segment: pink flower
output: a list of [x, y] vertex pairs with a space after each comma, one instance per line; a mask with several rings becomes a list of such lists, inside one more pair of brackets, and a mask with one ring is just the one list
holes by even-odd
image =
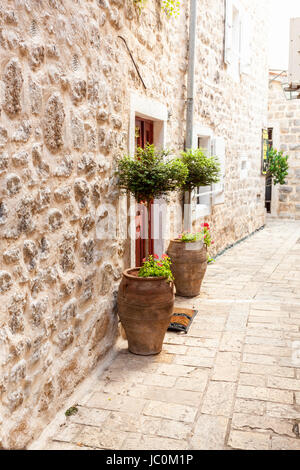
[[183, 235], [182, 234], [177, 237], [180, 239], [182, 239]]
[[163, 267], [163, 264], [159, 263], [156, 264], [160, 267]]
[[215, 244], [215, 241], [210, 242], [213, 244], [211, 245]]
[[144, 264], [146, 262], [146, 258], [145, 258], [142, 260]]
[[162, 257], [162, 259], [168, 259], [168, 255], [167, 254], [163, 254]]
[[156, 254], [154, 254], [154, 259], [159, 259], [159, 256]]

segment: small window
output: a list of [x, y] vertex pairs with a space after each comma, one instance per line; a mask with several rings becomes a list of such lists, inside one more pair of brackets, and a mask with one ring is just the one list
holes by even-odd
[[226, 0], [225, 38], [224, 61], [228, 67], [228, 71], [235, 80], [239, 80], [241, 73], [249, 74], [250, 70], [252, 51], [251, 45], [252, 41], [252, 26], [250, 17], [242, 8], [238, 0]]
[[[210, 205], [210, 198], [211, 186], [204, 186], [196, 189], [197, 205]], [[207, 136], [199, 136], [198, 139], [198, 148], [202, 150], [207, 156], [211, 156], [212, 152], [212, 142], [211, 137]]]
[[232, 65], [233, 73], [238, 79], [240, 72], [240, 33], [241, 35], [240, 17], [239, 12], [236, 7], [233, 7], [233, 29], [232, 36], [233, 34], [232, 49]]

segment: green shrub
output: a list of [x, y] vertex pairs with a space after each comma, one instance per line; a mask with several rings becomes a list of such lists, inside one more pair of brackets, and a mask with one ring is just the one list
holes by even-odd
[[202, 229], [200, 232], [188, 232], [186, 231], [179, 235], [179, 238], [182, 242], [187, 243], [191, 243], [199, 241], [203, 241], [207, 248], [209, 248], [214, 242], [211, 237], [210, 227], [208, 223], [204, 223], [200, 225]]
[[273, 178], [274, 185], [279, 184], [283, 185], [286, 184], [286, 178], [288, 174], [288, 156], [283, 156], [283, 151], [280, 152], [273, 148], [268, 149], [267, 166], [267, 175]]
[[165, 253], [160, 260], [158, 255], [152, 255], [148, 256], [148, 258], [143, 260], [143, 265], [139, 271], [139, 277], [147, 278], [150, 277], [165, 277], [169, 281], [174, 280], [171, 270], [170, 265], [171, 267], [171, 260]]
[[165, 196], [170, 192], [183, 187], [188, 173], [188, 171], [182, 160], [177, 158], [169, 161], [165, 161], [169, 152], [157, 150], [153, 145], [147, 145], [145, 149], [138, 148], [136, 152], [135, 158], [125, 156], [119, 160], [117, 168], [118, 184], [120, 188], [125, 190], [133, 195], [138, 203], [142, 202], [146, 202], [147, 204], [157, 198]]
[[193, 150], [188, 150], [182, 153], [182, 161], [186, 166], [188, 170], [188, 175], [183, 186], [183, 190], [190, 192], [194, 189], [201, 186], [208, 186], [219, 181], [220, 169], [220, 164], [217, 158], [213, 156], [207, 157], [201, 149], [197, 149]]

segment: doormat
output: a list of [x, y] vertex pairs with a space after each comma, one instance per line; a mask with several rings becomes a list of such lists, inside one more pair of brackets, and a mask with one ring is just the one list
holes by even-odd
[[170, 325], [168, 329], [170, 331], [176, 331], [183, 332], [187, 334], [192, 323], [194, 319], [198, 312], [197, 310], [193, 309], [187, 309], [175, 307], [174, 310]]

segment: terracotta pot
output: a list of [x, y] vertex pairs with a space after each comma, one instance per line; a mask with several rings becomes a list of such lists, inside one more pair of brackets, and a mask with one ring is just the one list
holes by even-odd
[[174, 286], [173, 282], [169, 282], [164, 278], [138, 278], [139, 268], [135, 268], [124, 271], [123, 276], [118, 293], [118, 311], [121, 322], [125, 330], [128, 341], [128, 345], [129, 351], [135, 354], [144, 356], [159, 354], [162, 349], [163, 340], [171, 319], [173, 311], [175, 297]]
[[176, 294], [183, 297], [194, 297], [200, 294], [201, 285], [207, 268], [207, 246], [201, 242], [186, 243], [176, 239], [171, 241], [167, 252], [172, 262], [171, 269], [175, 280]]

